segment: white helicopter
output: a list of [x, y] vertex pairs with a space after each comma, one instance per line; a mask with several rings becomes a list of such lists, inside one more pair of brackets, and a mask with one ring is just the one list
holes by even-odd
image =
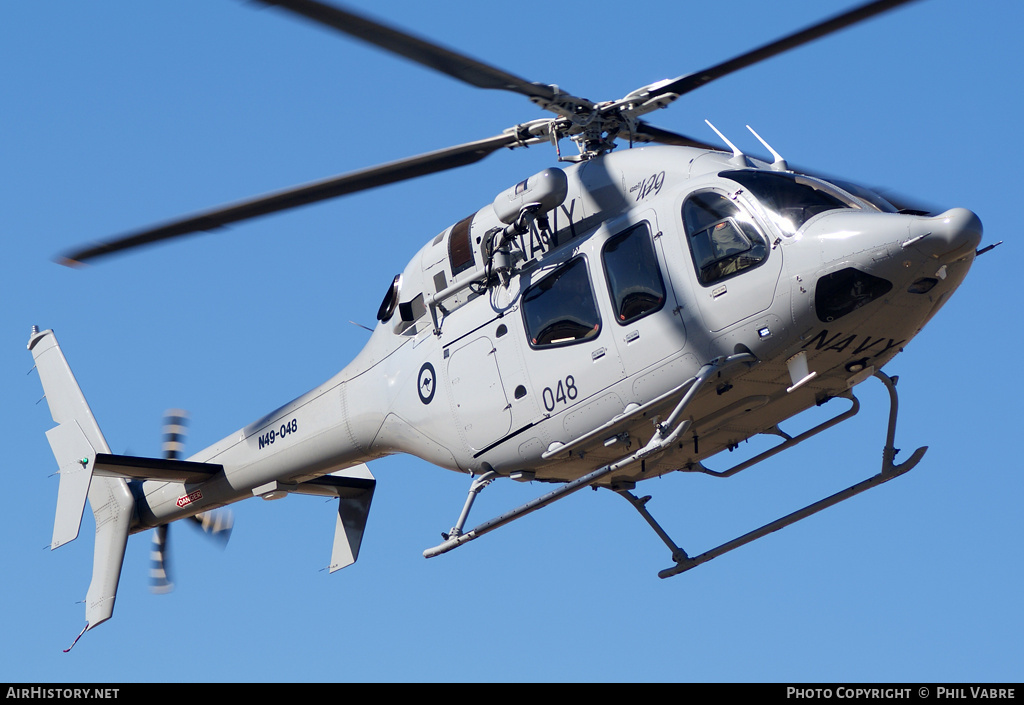
[[[76, 539], [87, 498], [98, 527], [83, 633], [111, 617], [128, 535], [156, 528], [155, 571], [161, 573], [168, 524], [194, 517], [216, 532], [219, 507], [253, 496], [274, 499], [293, 493], [339, 497], [331, 572], [355, 562], [376, 482], [365, 463], [385, 455], [404, 452], [473, 478], [457, 521], [424, 556], [439, 555], [585, 487], [608, 488], [628, 500], [668, 546], [672, 563], [659, 576], [678, 574], [912, 469], [926, 452], [922, 447], [895, 463], [896, 381], [880, 371], [956, 291], [978, 252], [982, 230], [978, 217], [962, 208], [934, 215], [895, 205], [865, 188], [792, 170], [765, 141], [773, 162], [748, 157], [723, 137], [731, 151], [654, 127], [640, 118], [717, 78], [910, 1], [875, 1], [701, 72], [644, 86], [619, 100], [597, 103], [524, 79], [319, 1], [267, 1], [479, 87], [522, 93], [556, 117], [518, 124], [499, 135], [228, 206], [70, 253], [66, 262], [82, 262], [137, 246], [476, 162], [499, 150], [552, 142], [561, 162], [514, 185], [428, 242], [386, 288], [372, 335], [364, 350], [334, 378], [185, 460], [178, 459], [181, 417], [171, 423], [165, 459], [112, 455], [51, 331], [33, 330], [29, 343], [56, 427], [46, 433], [61, 471], [52, 549]], [[857, 414], [854, 387], [873, 376], [887, 387], [892, 401], [880, 472], [868, 480], [702, 554], [690, 556], [665, 533], [633, 491], [638, 481], [676, 471], [731, 476]], [[552, 492], [470, 529], [467, 518], [478, 492], [498, 478], [554, 483]], [[727, 470], [711, 470], [702, 461], [759, 433], [780, 437], [776, 447]], [[778, 424], [802, 411], [838, 398], [842, 409], [829, 420], [797, 435], [783, 433]], [[576, 145], [576, 155], [560, 154], [564, 137]], [[633, 148], [612, 151], [623, 140]]]

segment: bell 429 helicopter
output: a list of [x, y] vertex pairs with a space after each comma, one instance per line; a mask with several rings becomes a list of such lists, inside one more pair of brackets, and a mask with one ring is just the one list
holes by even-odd
[[[96, 521], [93, 577], [86, 598], [86, 631], [111, 618], [128, 535], [155, 528], [154, 580], [166, 587], [163, 551], [169, 523], [189, 518], [213, 533], [230, 525], [218, 509], [251, 496], [273, 499], [296, 493], [339, 498], [331, 572], [356, 561], [375, 486], [367, 462], [401, 452], [471, 477], [469, 492], [455, 522], [423, 556], [435, 557], [586, 487], [605, 488], [627, 499], [669, 549], [670, 563], [658, 576], [671, 577], [909, 471], [923, 458], [925, 447], [896, 462], [896, 379], [881, 371], [950, 298], [978, 254], [983, 229], [977, 215], [961, 207], [932, 214], [847, 182], [795, 169], [755, 132], [773, 160], [748, 157], [717, 131], [728, 150], [654, 126], [642, 118], [709, 82], [910, 1], [874, 1], [701, 71], [644, 86], [615, 101], [595, 102], [512, 74], [372, 20], [315, 0], [265, 1], [480, 88], [515, 92], [555, 115], [515, 125], [498, 135], [241, 202], [76, 250], [61, 259], [71, 265], [140, 246], [476, 162], [500, 150], [550, 143], [559, 163], [516, 183], [427, 242], [385, 289], [369, 342], [350, 364], [325, 383], [184, 460], [179, 457], [184, 413], [172, 414], [163, 459], [112, 454], [51, 330], [33, 329], [29, 344], [56, 427], [46, 433], [61, 472], [51, 549], [76, 539], [87, 499]], [[888, 390], [891, 410], [878, 474], [700, 555], [687, 553], [662, 529], [635, 491], [637, 482], [675, 472], [732, 476], [854, 416], [860, 407], [853, 388], [874, 377]], [[551, 492], [475, 526], [467, 521], [475, 498], [486, 486], [499, 479], [551, 483]], [[703, 461], [760, 433], [779, 439], [772, 448], [726, 470], [711, 470]], [[829, 401], [840, 408], [827, 420], [794, 436], [780, 429], [782, 421]]]

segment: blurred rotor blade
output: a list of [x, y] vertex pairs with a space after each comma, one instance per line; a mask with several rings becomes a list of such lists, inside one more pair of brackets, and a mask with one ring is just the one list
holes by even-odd
[[164, 412], [163, 427], [163, 445], [164, 459], [177, 460], [181, 458], [185, 440], [189, 416], [187, 411], [180, 409], [170, 409]]
[[[150, 588], [154, 594], [165, 594], [173, 590], [173, 583], [170, 577], [168, 556], [169, 524], [163, 524], [155, 528], [151, 553]], [[164, 412], [163, 427], [163, 459], [176, 460], [181, 458], [188, 421], [188, 413], [180, 409], [170, 409]]]
[[637, 129], [630, 135], [621, 135], [625, 138], [631, 136], [634, 141], [653, 142], [670, 145], [696, 147], [703, 149], [722, 151], [722, 147], [691, 138], [684, 135], [659, 128], [643, 121], [637, 121]]
[[220, 208], [81, 248], [58, 258], [58, 262], [70, 266], [113, 253], [180, 236], [219, 228], [229, 224], [389, 184], [474, 163], [502, 148], [526, 143], [518, 136], [510, 132], [484, 139], [427, 153], [266, 195]]
[[917, 0], [876, 0], [782, 38], [729, 60], [703, 70], [666, 82], [649, 91], [652, 97], [667, 94], [683, 95], [714, 80], [852, 25], [897, 7]]
[[[151, 553], [150, 588], [153, 593], [164, 594], [173, 590], [174, 585], [170, 575], [169, 562], [169, 524], [163, 524], [155, 528]], [[182, 458], [189, 417], [188, 411], [180, 409], [170, 409], [164, 412], [163, 427], [163, 459], [176, 460]], [[233, 513], [229, 510], [211, 510], [188, 518], [206, 534], [220, 541], [222, 546], [226, 545], [233, 527]]]
[[506, 90], [544, 101], [551, 101], [557, 94], [552, 87], [531, 82], [446, 48], [337, 7], [313, 0], [257, 0], [268, 5], [275, 5], [340, 31], [479, 88]]
[[190, 517], [191, 521], [207, 535], [220, 541], [222, 545], [226, 545], [230, 538], [231, 532], [233, 528], [233, 514], [230, 510], [222, 509], [203, 512], [194, 516]]
[[151, 553], [150, 586], [151, 591], [156, 594], [166, 594], [174, 588], [169, 576], [169, 563], [167, 559], [167, 552], [169, 529], [168, 525], [164, 524], [155, 528]]

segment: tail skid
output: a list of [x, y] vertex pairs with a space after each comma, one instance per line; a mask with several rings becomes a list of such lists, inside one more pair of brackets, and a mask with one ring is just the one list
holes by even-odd
[[52, 331], [40, 331], [34, 326], [27, 348], [32, 352], [52, 418], [58, 425], [46, 434], [59, 468], [60, 482], [51, 551], [75, 539], [78, 535], [86, 498], [93, 512], [96, 529], [92, 578], [86, 599], [86, 625], [81, 634], [109, 619], [112, 615], [135, 502], [124, 478], [94, 475], [97, 454], [110, 454], [109, 448]]

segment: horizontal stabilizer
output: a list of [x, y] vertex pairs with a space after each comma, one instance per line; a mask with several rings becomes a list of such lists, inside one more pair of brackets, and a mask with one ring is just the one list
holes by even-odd
[[298, 485], [294, 492], [324, 496], [338, 496], [339, 502], [332, 553], [329, 569], [331, 573], [353, 564], [357, 559], [375, 487], [376, 481], [365, 464], [360, 464]]
[[56, 514], [51, 544], [51, 551], [77, 538], [92, 478], [93, 458], [97, 455], [95, 450], [76, 421], [72, 419], [49, 430], [46, 435], [59, 467], [59, 482]]
[[187, 483], [194, 483], [209, 480], [212, 476], [223, 472], [223, 465], [195, 462], [108, 454], [102, 453], [96, 455], [94, 473], [99, 476], [117, 477], [141, 480], [148, 480]]
[[366, 464], [361, 464], [351, 468], [301, 483], [293, 491], [299, 494], [315, 495], [319, 496], [353, 498], [361, 495], [367, 491], [372, 492], [375, 487], [376, 481], [369, 472]]

